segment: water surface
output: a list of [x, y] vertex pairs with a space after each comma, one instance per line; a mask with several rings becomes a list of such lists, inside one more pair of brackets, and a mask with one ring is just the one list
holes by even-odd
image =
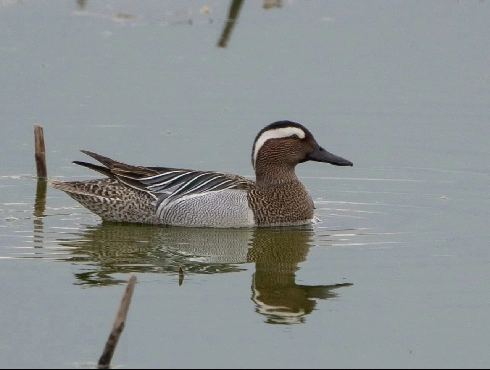
[[[132, 272], [138, 279], [126, 326], [112, 362], [115, 367], [227, 368], [232, 367], [443, 367], [486, 368], [490, 362], [488, 343], [488, 304], [490, 271], [488, 213], [490, 206], [490, 63], [490, 4], [486, 1], [255, 2], [225, 1], [194, 2], [124, 1], [5, 1], [0, 4], [0, 134], [0, 153], [4, 160], [0, 170], [0, 329], [0, 355], [4, 367], [79, 368], [94, 367], [102, 351], [127, 280]], [[320, 222], [312, 227], [226, 230], [174, 228], [105, 223], [64, 194], [35, 181], [33, 126], [37, 123], [44, 127], [49, 177], [58, 180], [92, 179], [98, 175], [70, 162], [87, 159], [78, 149], [91, 150], [132, 164], [218, 170], [254, 177], [249, 155], [255, 134], [268, 123], [284, 118], [305, 124], [324, 148], [354, 162], [354, 168], [342, 168], [316, 163], [301, 164], [296, 171], [313, 197]], [[179, 266], [184, 269], [184, 281], [179, 281]]]

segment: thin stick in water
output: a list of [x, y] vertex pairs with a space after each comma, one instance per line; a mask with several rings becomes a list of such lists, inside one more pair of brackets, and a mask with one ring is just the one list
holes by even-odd
[[121, 301], [116, 317], [114, 321], [112, 330], [106, 343], [103, 353], [100, 358], [98, 363], [98, 367], [103, 369], [109, 368], [111, 361], [121, 334], [124, 329], [127, 315], [137, 279], [135, 275], [131, 275], [129, 280], [124, 294]]
[[44, 140], [43, 129], [40, 125], [34, 124], [35, 146], [35, 156], [37, 172], [37, 177], [43, 179], [47, 178], [47, 173], [45, 153], [45, 145]]
[[184, 278], [184, 273], [182, 267], [179, 267], [179, 286], [181, 286], [183, 282]]

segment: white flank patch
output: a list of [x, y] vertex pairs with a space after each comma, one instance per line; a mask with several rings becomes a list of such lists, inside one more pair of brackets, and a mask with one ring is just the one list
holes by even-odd
[[279, 128], [265, 131], [258, 137], [256, 141], [255, 146], [253, 157], [253, 163], [255, 168], [256, 159], [258, 152], [267, 140], [272, 139], [289, 137], [295, 134], [301, 139], [305, 139], [305, 132], [301, 129], [297, 127], [282, 127], [284, 128]]

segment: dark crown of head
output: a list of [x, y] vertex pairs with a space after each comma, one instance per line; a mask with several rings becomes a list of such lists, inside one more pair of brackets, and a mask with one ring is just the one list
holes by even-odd
[[266, 131], [283, 128], [290, 127], [295, 127], [299, 128], [304, 131], [308, 136], [309, 132], [303, 125], [302, 125], [296, 122], [285, 120], [281, 120], [283, 121], [277, 121], [270, 124], [265, 127], [256, 135], [255, 140], [256, 141], [260, 136], [260, 135]]

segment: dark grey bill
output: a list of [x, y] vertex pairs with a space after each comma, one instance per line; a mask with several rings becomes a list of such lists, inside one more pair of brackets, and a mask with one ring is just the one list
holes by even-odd
[[339, 156], [333, 154], [327, 151], [318, 145], [312, 153], [308, 155], [305, 161], [309, 160], [328, 163], [338, 166], [353, 166], [352, 162]]

